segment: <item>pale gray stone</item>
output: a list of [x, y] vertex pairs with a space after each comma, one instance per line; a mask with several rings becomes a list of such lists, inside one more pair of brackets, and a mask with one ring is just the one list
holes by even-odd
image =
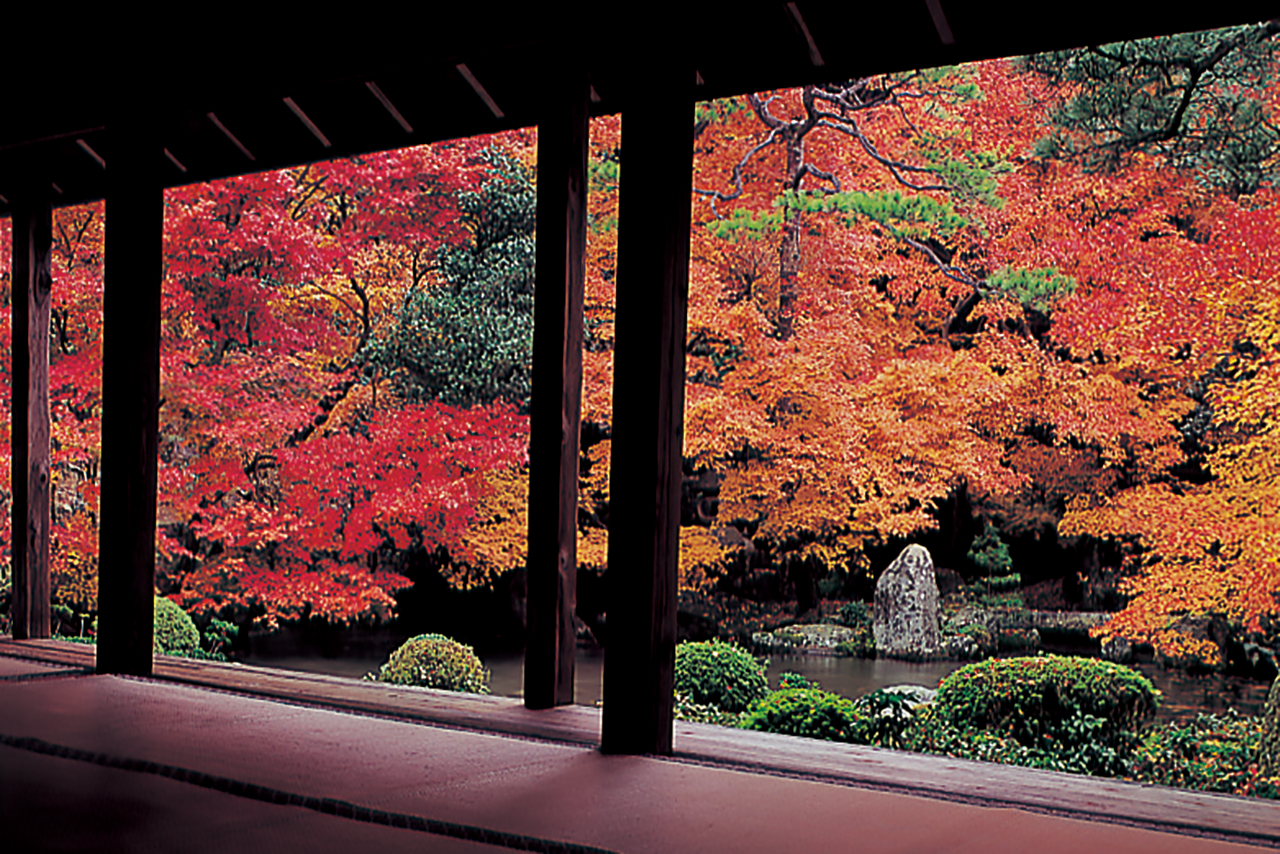
[[936, 658], [941, 650], [938, 615], [938, 591], [931, 554], [923, 546], [913, 544], [906, 547], [879, 578], [876, 585], [873, 630], [878, 656], [914, 659]]

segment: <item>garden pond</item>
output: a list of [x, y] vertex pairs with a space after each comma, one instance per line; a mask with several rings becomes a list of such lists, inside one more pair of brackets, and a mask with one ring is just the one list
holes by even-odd
[[[342, 642], [336, 646], [320, 644], [298, 632], [286, 628], [268, 637], [254, 638], [250, 653], [239, 657], [243, 663], [356, 678], [377, 670], [400, 641], [387, 630], [344, 631]], [[906, 683], [932, 686], [966, 662], [952, 661], [912, 662], [889, 659], [865, 659], [824, 655], [772, 655], [766, 670], [770, 686], [777, 686], [780, 674], [792, 670], [819, 684], [825, 689], [854, 699], [879, 688]], [[1164, 695], [1156, 720], [1188, 721], [1198, 714], [1234, 710], [1246, 715], [1260, 715], [1270, 683], [1235, 676], [1213, 673], [1199, 675], [1162, 667], [1150, 661], [1135, 665]], [[604, 658], [602, 647], [579, 646], [575, 667], [575, 702], [591, 706], [601, 699]], [[480, 653], [491, 674], [490, 689], [497, 696], [522, 696], [522, 653]]]

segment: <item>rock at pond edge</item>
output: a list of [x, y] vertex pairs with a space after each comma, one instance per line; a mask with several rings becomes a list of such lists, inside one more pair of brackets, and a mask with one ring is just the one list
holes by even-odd
[[916, 543], [906, 547], [881, 575], [876, 584], [873, 629], [877, 653], [881, 656], [911, 659], [925, 659], [937, 657], [941, 651], [938, 617], [938, 591], [932, 558], [927, 549]]

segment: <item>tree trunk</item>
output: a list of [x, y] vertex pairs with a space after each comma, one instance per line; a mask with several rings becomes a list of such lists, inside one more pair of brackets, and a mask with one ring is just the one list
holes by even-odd
[[[801, 240], [802, 214], [798, 209], [786, 208], [784, 214], [784, 233], [780, 253], [779, 282], [779, 298], [777, 328], [778, 339], [788, 340], [794, 332], [795, 301], [801, 264]], [[803, 137], [797, 130], [791, 130], [784, 135], [787, 155], [786, 189], [794, 191], [798, 190], [803, 159]]]

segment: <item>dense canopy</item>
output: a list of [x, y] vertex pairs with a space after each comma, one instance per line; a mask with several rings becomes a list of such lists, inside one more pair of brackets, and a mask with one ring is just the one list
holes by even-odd
[[[1241, 637], [1273, 643], [1280, 620], [1280, 480], [1275, 415], [1280, 364], [1280, 202], [1276, 201], [1276, 26], [1272, 24], [1024, 58], [857, 79], [699, 103], [695, 117], [681, 584], [690, 591], [797, 598], [803, 610], [824, 596], [854, 596], [886, 551], [926, 538], [964, 575], [982, 571], [968, 556], [976, 538], [1008, 543], [1024, 579], [1060, 580], [1119, 612], [1102, 632], [1151, 643], [1172, 655], [1214, 662], [1222, 655], [1196, 621], [1221, 620]], [[454, 587], [483, 585], [523, 565], [534, 262], [535, 131], [525, 130], [175, 188], [165, 194], [159, 589], [192, 612], [268, 623], [313, 616], [339, 622], [390, 616], [411, 555], [423, 556]], [[55, 478], [55, 599], [84, 614], [94, 611], [104, 205], [56, 211], [52, 378]], [[579, 552], [583, 569], [605, 570], [614, 288], [623, 133], [619, 116], [592, 121]]]

